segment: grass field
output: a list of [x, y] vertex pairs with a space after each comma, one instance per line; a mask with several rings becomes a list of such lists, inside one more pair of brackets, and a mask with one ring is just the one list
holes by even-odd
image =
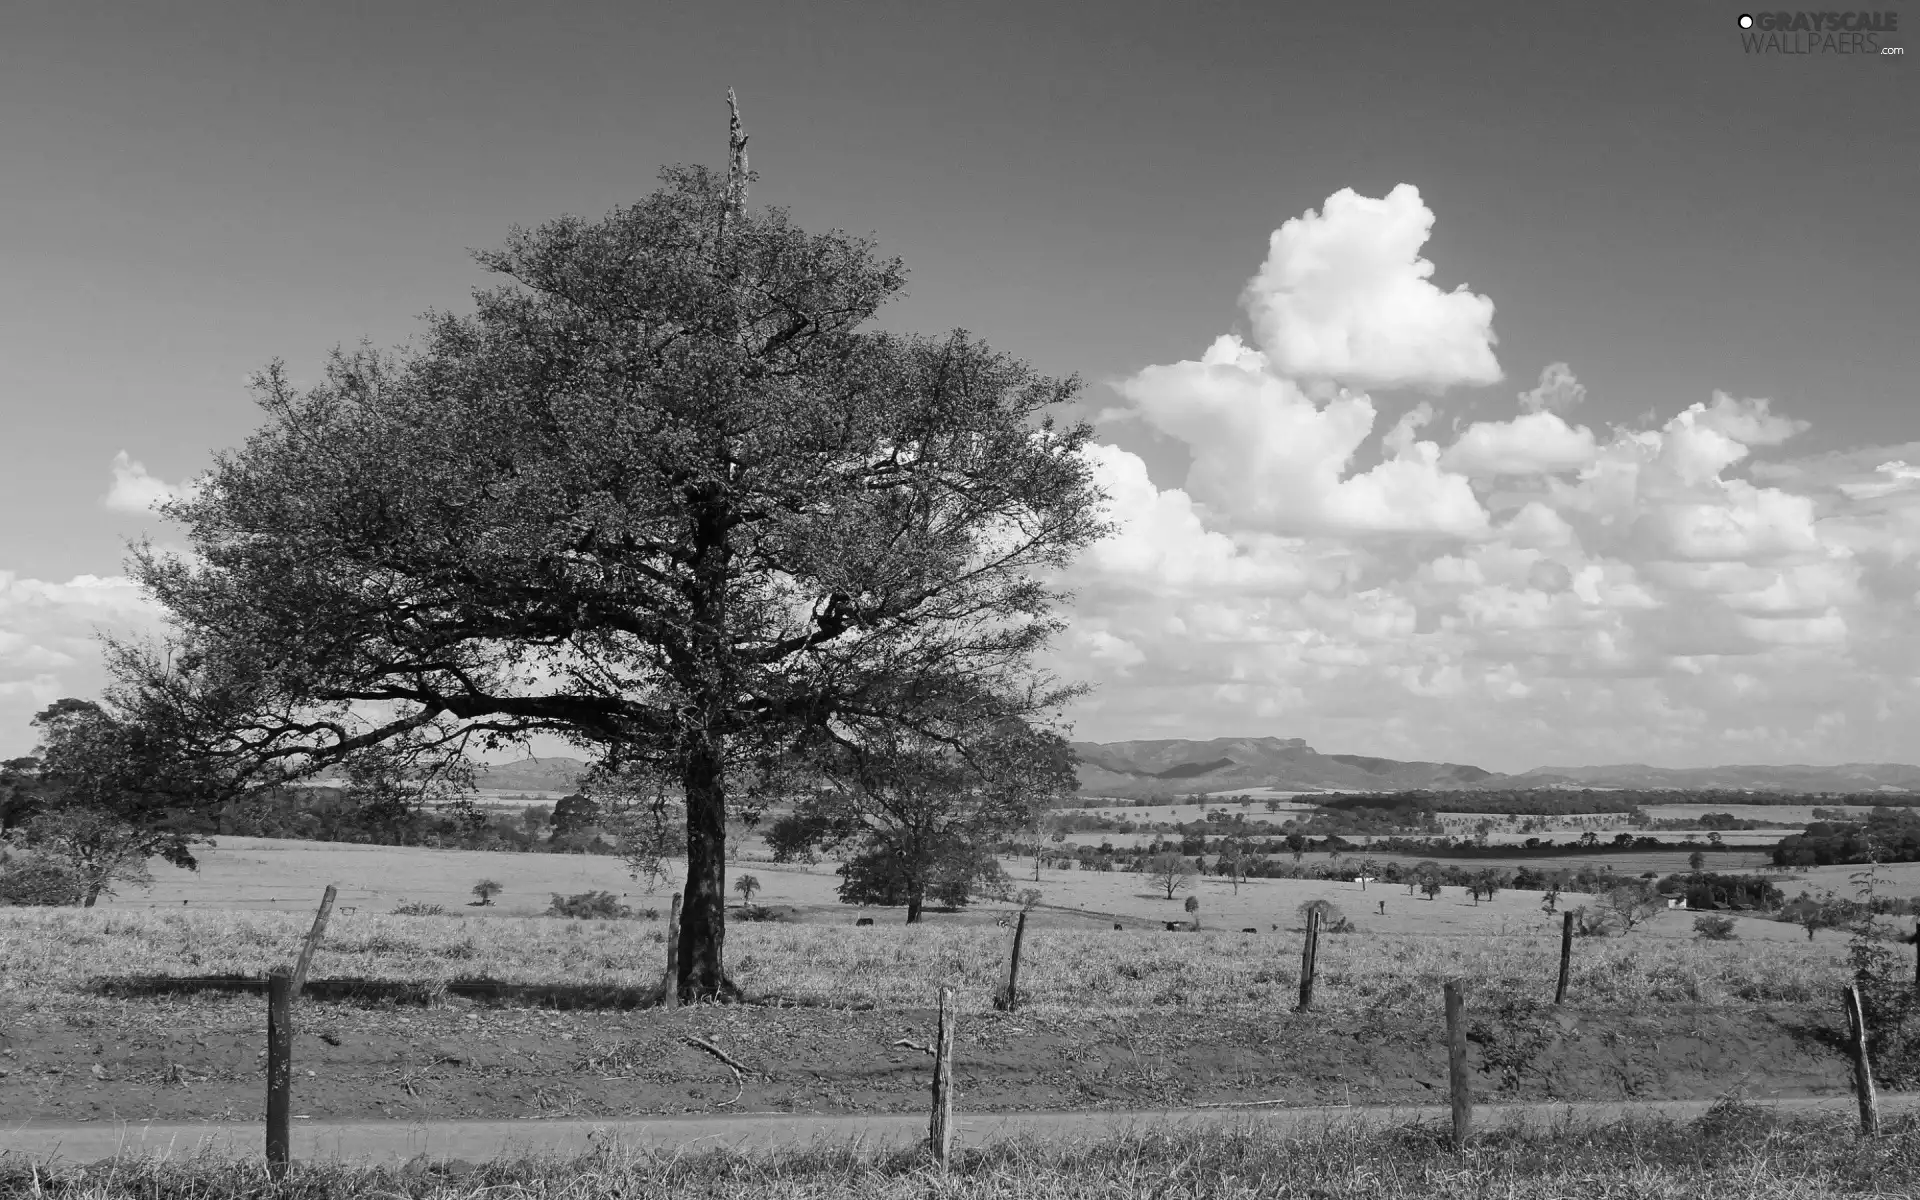
[[[642, 895], [616, 860], [586, 856], [519, 855], [235, 838], [205, 852], [197, 874], [162, 867], [154, 887], [91, 910], [0, 910], [0, 985], [20, 1001], [77, 995], [89, 976], [117, 973], [254, 973], [291, 958], [325, 884], [340, 884], [340, 904], [314, 966], [315, 975], [432, 981], [480, 974], [515, 982], [574, 982], [645, 986], [660, 978], [664, 921], [644, 918], [645, 907], [665, 910], [670, 891]], [[1559, 921], [1541, 910], [1539, 893], [1509, 890], [1478, 904], [1453, 887], [1434, 900], [1408, 895], [1404, 886], [1333, 881], [1201, 879], [1171, 902], [1141, 874], [1047, 869], [1035, 885], [1029, 860], [1008, 863], [1020, 886], [1037, 886], [1044, 898], [1032, 921], [1023, 976], [1037, 1006], [1085, 1012], [1187, 1007], [1223, 1010], [1280, 1005], [1295, 981], [1300, 904], [1317, 898], [1333, 902], [1353, 920], [1355, 932], [1324, 939], [1319, 962], [1326, 1004], [1360, 1010], [1402, 1003], [1430, 1004], [1443, 979], [1464, 974], [1494, 994], [1535, 995], [1554, 972]], [[763, 881], [755, 901], [791, 918], [777, 923], [732, 922], [728, 934], [729, 966], [748, 990], [820, 1003], [923, 1005], [935, 984], [953, 984], [965, 1006], [982, 1009], [1003, 975], [1008, 933], [994, 924], [1011, 910], [989, 903], [961, 913], [931, 913], [922, 928], [904, 927], [901, 910], [852, 908], [837, 903], [832, 864], [801, 867], [746, 862], [734, 869]], [[1794, 1002], [1819, 995], [1842, 979], [1844, 936], [1830, 930], [1810, 944], [1798, 926], [1736, 916], [1737, 942], [1696, 942], [1690, 913], [1662, 912], [1628, 937], [1582, 940], [1576, 959], [1576, 985], [1597, 1003], [1628, 1005], [1677, 1000], [1712, 1005]], [[641, 919], [591, 923], [536, 917], [551, 891], [626, 890]], [[499, 907], [464, 906], [468, 887], [484, 874], [508, 884]], [[387, 915], [402, 900], [444, 903], [454, 917]], [[1160, 922], [1189, 920], [1183, 901], [1196, 895], [1202, 932], [1165, 932]], [[1885, 870], [1920, 885], [1920, 864]], [[848, 928], [863, 913], [877, 921], [873, 928]], [[1616, 875], [1640, 865], [1621, 855]]]
[[[1576, 942], [1567, 1009], [1551, 1008], [1559, 929], [1534, 894], [1509, 891], [1478, 905], [1454, 889], [1432, 901], [1389, 887], [1310, 881], [1198, 881], [1200, 931], [1159, 927], [1188, 914], [1136, 874], [1045, 870], [1023, 953], [1019, 1011], [994, 1011], [1011, 947], [1005, 905], [941, 914], [910, 928], [890, 909], [870, 928], [834, 900], [832, 871], [745, 864], [765, 884], [757, 900], [793, 920], [728, 922], [726, 961], [748, 1004], [626, 1011], [537, 1009], [442, 995], [423, 1006], [373, 1000], [311, 1001], [299, 1035], [301, 1113], [340, 1120], [655, 1115], [711, 1111], [900, 1112], [924, 1103], [924, 1060], [898, 1047], [926, 1037], [937, 987], [954, 987], [962, 1016], [965, 1091], [979, 1111], [1215, 1104], [1425, 1103], [1443, 1083], [1441, 985], [1465, 978], [1478, 1030], [1469, 1065], [1490, 1094], [1515, 1099], [1710, 1098], [1738, 1085], [1769, 1095], [1823, 1094], [1845, 1085], [1833, 995], [1847, 975], [1845, 936], [1741, 917], [1736, 942], [1694, 941], [1690, 914], [1665, 911], [1630, 935]], [[461, 979], [650, 990], [665, 966], [663, 920], [580, 921], [529, 915], [549, 891], [621, 886], [613, 860], [234, 840], [208, 851], [201, 874], [162, 874], [152, 896], [85, 909], [0, 909], [0, 1010], [8, 1021], [0, 1120], [227, 1119], [257, 1109], [262, 1006], [257, 994], [120, 999], [95, 988], [98, 977], [136, 974], [257, 976], [295, 958], [321, 884], [339, 882], [343, 901], [313, 963], [313, 977], [431, 984]], [[1313, 1011], [1296, 1013], [1300, 956], [1297, 905], [1315, 897], [1340, 904], [1358, 928], [1321, 939]], [[457, 904], [478, 873], [511, 881], [508, 907], [480, 909]], [[698, 1047], [702, 1039], [723, 1045], [758, 1072], [744, 1086]], [[389, 901], [451, 901], [446, 916], [393, 916]], [[185, 905], [160, 893], [189, 886], [203, 890]], [[879, 1172], [858, 1187], [895, 1188], [899, 1178]]]
[[1896, 1122], [1879, 1139], [1861, 1140], [1840, 1119], [1788, 1120], [1732, 1102], [1693, 1122], [1643, 1118], [1609, 1125], [1490, 1131], [1456, 1152], [1433, 1127], [1335, 1128], [1304, 1134], [1277, 1133], [1249, 1123], [1226, 1132], [1151, 1127], [1106, 1139], [1060, 1143], [1020, 1140], [960, 1152], [949, 1171], [934, 1168], [924, 1151], [843, 1146], [748, 1152], [720, 1149], [662, 1154], [612, 1147], [585, 1158], [366, 1169], [296, 1163], [283, 1188], [267, 1190], [258, 1163], [134, 1163], [50, 1171], [13, 1159], [0, 1159], [0, 1186], [11, 1194], [57, 1200], [146, 1200], [151, 1197], [239, 1200], [273, 1194], [297, 1199], [584, 1200], [701, 1196], [719, 1200], [901, 1200], [959, 1196], [979, 1200], [1084, 1200], [1150, 1196], [1176, 1200], [1251, 1200], [1255, 1197], [1311, 1197], [1317, 1200], [1557, 1200], [1568, 1196], [1646, 1200], [1804, 1200], [1832, 1196], [1910, 1197], [1920, 1186], [1920, 1139], [1910, 1121]]
[[[606, 889], [637, 909], [667, 910], [678, 880], [646, 893], [617, 858], [601, 856], [529, 854], [371, 846], [235, 837], [202, 850], [197, 873], [156, 864], [152, 889], [132, 889], [102, 905], [103, 910], [240, 909], [310, 914], [328, 883], [339, 885], [338, 905], [359, 915], [384, 914], [403, 902], [428, 903], [475, 915], [535, 916], [545, 911], [552, 894]], [[1131, 925], [1187, 920], [1183, 902], [1188, 894], [1199, 897], [1202, 926], [1218, 929], [1293, 927], [1299, 905], [1311, 899], [1331, 899], [1366, 933], [1479, 936], [1548, 928], [1554, 920], [1540, 911], [1540, 893], [1510, 890], [1476, 904], [1459, 888], [1447, 888], [1436, 901], [1409, 895], [1404, 885], [1270, 879], [1245, 880], [1236, 888], [1219, 877], [1201, 877], [1170, 902], [1145, 874], [1042, 868], [1036, 882], [1031, 858], [1005, 861], [1017, 887], [1038, 887], [1048, 910], [1041, 920], [1059, 927], [1102, 929], [1118, 920]], [[795, 922], [849, 925], [863, 915], [883, 925], [903, 920], [904, 910], [847, 906], [839, 903], [834, 862], [806, 865], [737, 861], [730, 865], [730, 885], [749, 873], [761, 882], [754, 903], [784, 909]], [[1685, 851], [1505, 860], [1433, 858], [1466, 867], [1608, 865], [1617, 876], [1686, 871]], [[989, 904], [959, 914], [930, 913], [933, 925], [989, 923], [1006, 908]], [[1755, 852], [1714, 852], [1710, 870], [1751, 870], [1766, 861]], [[1690, 938], [1690, 922], [1679, 915], [1655, 919], [1646, 936]], [[484, 877], [506, 886], [491, 909], [474, 908], [470, 888]], [[1762, 939], [1789, 936], [1794, 930], [1768, 921], [1742, 920], [1743, 936]], [[1821, 868], [1810, 874], [1816, 886], [1846, 888], [1848, 868]], [[1920, 888], [1920, 864], [1884, 868], [1897, 886]], [[1416, 856], [1367, 855], [1378, 860], [1428, 861]], [[1326, 862], [1328, 856], [1311, 854], [1305, 862]]]

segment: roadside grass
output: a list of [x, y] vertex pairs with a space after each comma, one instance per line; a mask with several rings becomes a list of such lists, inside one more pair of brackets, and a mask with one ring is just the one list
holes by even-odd
[[[308, 916], [243, 910], [108, 910], [0, 908], [0, 1001], [28, 1010], [90, 1004], [89, 978], [120, 974], [255, 975], [292, 960], [311, 922]], [[1284, 928], [1276, 933], [1030, 930], [1022, 962], [1023, 1007], [1040, 1014], [1087, 1015], [1173, 1008], [1226, 1013], [1289, 1006], [1298, 981], [1299, 935]], [[313, 977], [435, 982], [480, 976], [514, 983], [652, 985], [664, 967], [664, 921], [587, 921], [489, 916], [401, 917], [360, 913], [335, 917], [312, 966]], [[831, 1007], [926, 1008], [937, 985], [953, 986], [962, 1009], [984, 1011], [1004, 981], [1010, 934], [992, 926], [841, 926], [741, 923], [728, 929], [728, 970], [749, 996]], [[1824, 1002], [1847, 977], [1843, 942], [1692, 942], [1637, 934], [1576, 942], [1570, 996], [1577, 1005], [1629, 1008], [1658, 1002], [1726, 1007]], [[1317, 1006], [1335, 1012], [1436, 1004], [1445, 979], [1467, 977], [1485, 1001], [1548, 999], [1557, 973], [1558, 937], [1535, 928], [1476, 936], [1412, 935], [1367, 931], [1323, 937], [1318, 957]]]
[[262, 1164], [199, 1159], [176, 1163], [130, 1160], [51, 1169], [0, 1155], [0, 1192], [55, 1200], [265, 1200], [352, 1200], [403, 1197], [415, 1200], [644, 1198], [699, 1195], [721, 1200], [968, 1197], [980, 1200], [1113, 1200], [1120, 1197], [1219, 1198], [1294, 1196], [1336, 1200], [1450, 1200], [1493, 1195], [1529, 1200], [1574, 1196], [1675, 1200], [1788, 1200], [1847, 1195], [1908, 1195], [1920, 1186], [1920, 1125], [1902, 1118], [1877, 1139], [1860, 1139], [1843, 1119], [1782, 1119], [1739, 1103], [1724, 1103], [1696, 1121], [1643, 1116], [1618, 1123], [1488, 1131], [1456, 1153], [1435, 1126], [1366, 1129], [1344, 1125], [1306, 1133], [1281, 1133], [1249, 1122], [1233, 1129], [1148, 1128], [1095, 1140], [1012, 1140], [960, 1152], [944, 1174], [919, 1150], [839, 1146], [758, 1151], [651, 1152], [611, 1146], [579, 1159], [536, 1158], [479, 1165], [426, 1162], [375, 1169], [296, 1163], [281, 1186], [267, 1182]]

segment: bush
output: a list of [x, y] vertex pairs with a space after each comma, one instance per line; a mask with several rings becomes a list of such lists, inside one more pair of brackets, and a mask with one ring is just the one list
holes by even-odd
[[582, 919], [614, 919], [631, 917], [631, 909], [619, 903], [619, 898], [609, 891], [592, 891], [564, 897], [557, 893], [551, 894], [551, 903], [546, 915]]
[[1705, 915], [1695, 919], [1694, 926], [1697, 937], [1709, 940], [1732, 940], [1737, 936], [1734, 931], [1735, 922], [1732, 918], [1720, 915]]
[[0, 906], [62, 906], [79, 904], [82, 897], [82, 885], [72, 871], [56, 862], [40, 857], [19, 856], [0, 862]]
[[470, 893], [477, 897], [479, 906], [491, 906], [494, 897], [504, 890], [503, 885], [497, 881], [490, 879], [483, 879], [474, 885]]
[[403, 916], [443, 916], [447, 913], [442, 905], [418, 902], [403, 902], [392, 911], [392, 915]]
[[1587, 937], [1606, 937], [1615, 932], [1615, 924], [1609, 911], [1583, 906], [1574, 910], [1576, 936]]
[[1322, 933], [1343, 933], [1353, 931], [1355, 927], [1349, 918], [1345, 917], [1339, 908], [1333, 902], [1323, 899], [1315, 899], [1302, 904], [1296, 909], [1304, 928], [1311, 912], [1319, 912], [1319, 927]]

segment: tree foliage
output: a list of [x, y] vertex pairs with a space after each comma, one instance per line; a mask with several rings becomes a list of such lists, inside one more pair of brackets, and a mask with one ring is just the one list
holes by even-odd
[[1005, 838], [1032, 826], [1050, 802], [1071, 794], [1076, 782], [1071, 751], [1062, 735], [1027, 720], [1024, 706], [986, 692], [956, 691], [915, 730], [853, 720], [848, 734], [834, 733], [810, 755], [817, 786], [787, 815], [773, 822], [768, 837], [777, 858], [851, 846], [857, 851], [840, 892], [847, 903], [906, 905], [908, 923], [917, 923], [929, 895], [948, 905], [964, 904], [971, 895], [1002, 892], [1005, 875], [991, 852]]
[[781, 791], [794, 748], [850, 721], [912, 726], [927, 703], [962, 683], [1031, 698], [1028, 658], [1059, 626], [1044, 577], [1106, 531], [1084, 449], [1091, 428], [1058, 429], [1042, 412], [1076, 392], [962, 332], [934, 339], [873, 330], [870, 319], [905, 285], [904, 268], [861, 238], [801, 231], [779, 210], [747, 209], [742, 137], [729, 173], [671, 167], [656, 193], [595, 223], [569, 217], [517, 233], [478, 261], [507, 282], [476, 294], [472, 314], [435, 313], [411, 349], [336, 353], [313, 386], [300, 389], [277, 363], [257, 379], [265, 427], [217, 462], [197, 493], [165, 510], [188, 528], [193, 559], [141, 548], [131, 570], [171, 614], [178, 637], [166, 648], [116, 643], [112, 660], [121, 696], [198, 758], [244, 764], [254, 777], [296, 773], [380, 747], [417, 765], [549, 733], [614, 762], [639, 761], [679, 782], [687, 809], [687, 859], [679, 986], [688, 999], [724, 992], [725, 824], [729, 804], [750, 811]]
[[1169, 852], [1157, 855], [1148, 861], [1147, 872], [1155, 885], [1163, 889], [1168, 900], [1172, 900], [1177, 892], [1191, 886], [1197, 874], [1191, 862], [1183, 855]]
[[219, 795], [217, 781], [193, 772], [145, 728], [123, 719], [96, 702], [69, 698], [59, 701], [38, 713], [32, 722], [41, 739], [33, 758], [11, 762], [11, 783], [23, 811], [32, 813], [14, 831], [15, 840], [54, 861], [71, 874], [79, 889], [79, 902], [89, 907], [122, 884], [149, 884], [148, 861], [156, 856], [182, 868], [197, 869], [192, 846], [207, 841], [179, 819], [178, 809]]

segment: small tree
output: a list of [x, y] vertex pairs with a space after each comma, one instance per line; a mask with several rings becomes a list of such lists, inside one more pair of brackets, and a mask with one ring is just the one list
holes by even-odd
[[555, 805], [550, 818], [554, 838], [563, 838], [583, 833], [599, 824], [602, 814], [600, 805], [585, 794], [576, 793], [562, 798]]
[[1605, 895], [1607, 915], [1625, 930], [1629, 933], [1664, 908], [1664, 903], [1651, 887], [1642, 881], [1615, 887]]
[[1561, 886], [1556, 882], [1550, 881], [1543, 893], [1542, 911], [1551, 916], [1556, 913], [1561, 894]]
[[1238, 887], [1246, 866], [1246, 854], [1242, 846], [1236, 841], [1227, 841], [1223, 847], [1219, 857], [1219, 867], [1222, 874], [1229, 877], [1235, 896], [1238, 892]]
[[1171, 901], [1176, 893], [1191, 886], [1196, 873], [1191, 863], [1182, 855], [1170, 852], [1155, 855], [1148, 863], [1148, 875], [1155, 884], [1165, 890], [1166, 898]]
[[1436, 878], [1428, 877], [1420, 883], [1420, 891], [1431, 901], [1441, 894], [1442, 886]]
[[735, 889], [741, 893], [744, 905], [751, 907], [753, 894], [762, 888], [761, 882], [753, 874], [743, 874], [736, 880]]
[[1696, 873], [1701, 872], [1706, 862], [1704, 852], [1696, 849], [1689, 856], [1687, 861], [1690, 869]]
[[24, 844], [64, 867], [80, 885], [79, 898], [83, 907], [93, 907], [99, 897], [117, 895], [117, 884], [148, 888], [153, 880], [146, 864], [153, 853], [151, 833], [103, 812], [87, 808], [67, 807], [43, 812], [26, 823]]
[[1832, 927], [1840, 923], [1840, 913], [1830, 891], [1817, 898], [1803, 892], [1801, 896], [1782, 907], [1780, 914], [1781, 919], [1800, 925], [1805, 929], [1809, 942], [1813, 941], [1817, 930]]
[[482, 906], [491, 906], [494, 897], [504, 890], [503, 885], [497, 881], [490, 879], [483, 879], [474, 885], [471, 892]]

